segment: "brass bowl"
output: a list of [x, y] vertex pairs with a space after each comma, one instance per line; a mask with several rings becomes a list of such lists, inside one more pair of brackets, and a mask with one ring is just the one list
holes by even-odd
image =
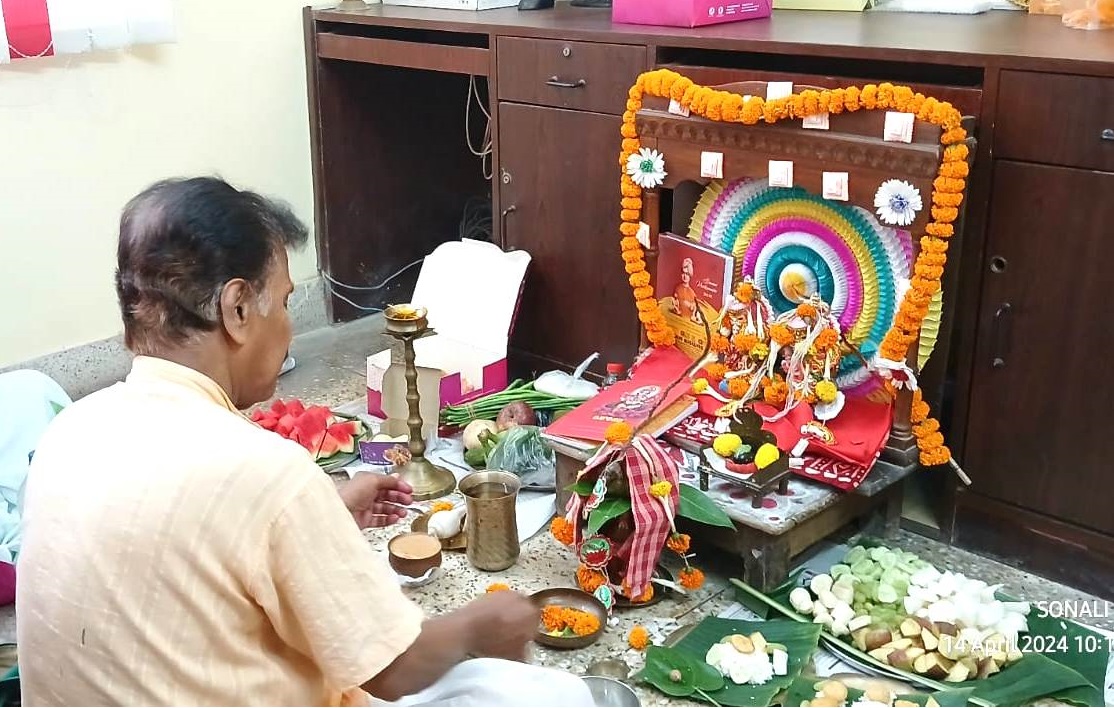
[[[422, 332], [428, 328], [428, 312], [426, 308], [408, 304], [388, 306], [384, 312], [386, 323], [386, 328], [389, 333], [402, 334], [414, 334]], [[416, 314], [410, 317], [405, 314], [409, 310]]]
[[[425, 533], [418, 533], [411, 532], [399, 534], [388, 541], [388, 554], [390, 566], [400, 575], [410, 578], [422, 578], [430, 569], [441, 566], [442, 561], [442, 552], [439, 540]], [[434, 543], [429, 544], [431, 549], [436, 548], [434, 552], [422, 557], [411, 557], [407, 555], [400, 555], [397, 549], [399, 543], [405, 538], [422, 537], [432, 539]]]
[[[534, 593], [531, 598], [539, 613], [538, 629], [535, 634], [535, 642], [552, 648], [563, 649], [580, 649], [595, 643], [603, 634], [608, 618], [608, 612], [602, 602], [590, 594], [576, 588], [551, 588]], [[580, 610], [594, 614], [601, 624], [595, 633], [583, 636], [557, 637], [547, 634], [541, 623], [540, 614], [543, 607], [554, 605]]]

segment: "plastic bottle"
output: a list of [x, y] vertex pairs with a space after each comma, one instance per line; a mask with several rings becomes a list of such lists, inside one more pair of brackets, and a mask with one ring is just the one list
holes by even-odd
[[608, 363], [606, 367], [606, 374], [601, 385], [604, 389], [616, 383], [625, 376], [626, 368], [622, 363]]

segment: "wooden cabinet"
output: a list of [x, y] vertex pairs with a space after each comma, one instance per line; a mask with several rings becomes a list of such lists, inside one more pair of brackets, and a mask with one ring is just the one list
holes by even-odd
[[618, 170], [600, 170], [583, 156], [618, 156], [620, 149], [620, 120], [618, 116], [504, 102], [499, 105], [499, 127], [502, 209], [507, 212], [503, 222], [504, 248], [526, 250], [533, 257], [511, 346], [529, 368], [544, 368], [553, 363], [574, 366], [595, 350], [601, 353], [595, 369], [601, 370], [607, 361], [631, 362], [636, 353], [639, 329], [618, 247], [618, 199], [607, 197], [618, 193]]
[[995, 165], [982, 304], [976, 350], [965, 465], [976, 481], [972, 491], [1101, 532], [1114, 534], [1114, 519], [1106, 491], [1112, 480], [1106, 444], [1110, 433], [1114, 380], [1107, 367], [1107, 352], [1114, 350], [1114, 318], [1106, 269], [1095, 265], [1114, 262], [1114, 244], [1109, 235], [1114, 216], [1114, 174], [1002, 161]]

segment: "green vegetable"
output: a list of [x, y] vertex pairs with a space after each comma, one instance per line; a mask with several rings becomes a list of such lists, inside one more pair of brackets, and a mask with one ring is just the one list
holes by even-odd
[[473, 468], [481, 468], [486, 466], [486, 461], [487, 453], [483, 447], [479, 447], [465, 452], [464, 457], [466, 463]]
[[506, 405], [519, 401], [527, 403], [536, 411], [560, 412], [570, 410], [580, 405], [583, 401], [544, 393], [536, 390], [532, 382], [528, 383], [521, 380], [516, 380], [504, 390], [475, 400], [470, 403], [446, 407], [441, 410], [441, 421], [444, 425], [463, 427], [473, 420], [482, 419], [494, 420]]

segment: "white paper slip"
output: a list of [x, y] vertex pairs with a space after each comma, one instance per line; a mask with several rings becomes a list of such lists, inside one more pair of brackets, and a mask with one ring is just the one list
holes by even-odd
[[793, 82], [768, 82], [766, 99], [767, 101], [790, 96], [793, 94]]
[[802, 119], [802, 128], [806, 129], [827, 130], [829, 129], [829, 114], [825, 112], [807, 116]]
[[684, 107], [676, 100], [671, 99], [668, 108], [668, 112], [672, 114], [687, 117], [690, 115], [690, 110]]
[[913, 132], [915, 117], [912, 113], [906, 113], [890, 111], [886, 113], [885, 119], [883, 140], [890, 142], [896, 142], [911, 143], [913, 138]]
[[637, 239], [644, 249], [649, 249], [651, 245], [650, 242], [650, 226], [644, 222], [640, 222], [638, 228], [636, 235]]
[[768, 177], [769, 185], [773, 187], [791, 188], [793, 185], [793, 161], [785, 161], [769, 160]]
[[823, 197], [827, 199], [843, 201], [848, 201], [849, 197], [848, 178], [848, 172], [823, 172]]
[[722, 179], [723, 175], [723, 157], [722, 153], [714, 152], [701, 152], [701, 177], [716, 179]]

